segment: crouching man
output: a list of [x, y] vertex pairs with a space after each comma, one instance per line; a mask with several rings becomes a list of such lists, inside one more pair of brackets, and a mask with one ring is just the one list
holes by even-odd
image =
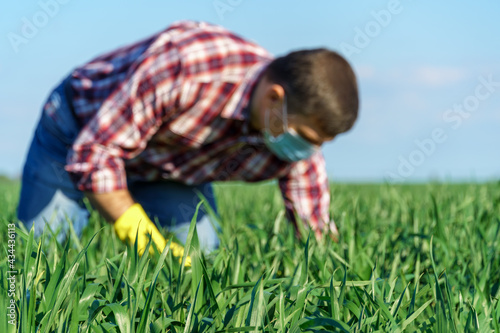
[[[39, 236], [48, 222], [52, 230], [59, 230], [58, 240], [62, 242], [68, 234], [67, 218], [71, 219], [78, 235], [88, 222], [88, 213], [81, 200], [85, 197], [111, 223], [120, 239], [133, 243], [139, 227], [138, 239], [139, 251], [143, 252], [150, 234], [155, 245], [162, 250], [167, 242], [152, 221], [156, 221], [184, 241], [201, 192], [216, 213], [217, 208], [211, 185], [213, 181], [240, 181], [253, 182], [270, 179], [278, 179], [288, 217], [295, 224], [297, 215], [319, 235], [323, 232], [336, 233], [336, 227], [329, 215], [330, 197], [324, 159], [320, 150], [322, 144], [349, 130], [357, 119], [358, 95], [355, 75], [346, 60], [336, 53], [326, 49], [300, 50], [275, 59], [264, 49], [219, 26], [201, 22], [183, 21], [174, 24], [163, 31], [144, 40], [103, 55], [75, 69], [53, 90], [45, 104], [27, 156], [17, 217]], [[218, 247], [217, 227], [204, 209], [197, 216], [197, 230], [201, 245], [207, 252]], [[181, 255], [182, 247], [178, 246], [173, 254]]]

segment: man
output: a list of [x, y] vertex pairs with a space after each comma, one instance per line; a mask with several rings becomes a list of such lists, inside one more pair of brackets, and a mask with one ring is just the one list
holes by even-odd
[[[325, 49], [303, 50], [275, 59], [262, 48], [218, 26], [200, 22], [182, 21], [145, 40], [101, 56], [76, 69], [53, 91], [45, 105], [28, 154], [24, 170], [18, 217], [29, 228], [34, 224], [36, 235], [40, 234], [47, 222], [53, 230], [59, 230], [58, 240], [63, 242], [68, 230], [67, 219], [72, 220], [76, 233], [80, 234], [88, 219], [88, 213], [81, 200], [86, 197], [113, 226], [122, 241], [134, 242], [138, 228], [139, 251], [144, 251], [150, 232], [154, 243], [161, 251], [167, 243], [152, 221], [172, 231], [181, 241], [185, 241], [189, 224], [202, 194], [215, 212], [217, 207], [210, 182], [237, 180], [252, 182], [268, 179], [278, 179], [289, 219], [295, 223], [295, 213], [319, 235], [326, 230], [337, 231], [329, 216], [329, 191], [321, 145], [351, 128], [357, 118], [358, 96], [355, 75], [347, 62], [340, 55]], [[201, 246], [208, 251], [218, 247], [217, 233], [207, 211], [198, 212], [197, 228]]]

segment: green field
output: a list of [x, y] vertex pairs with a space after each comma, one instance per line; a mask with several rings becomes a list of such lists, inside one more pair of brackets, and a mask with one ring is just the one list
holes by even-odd
[[[500, 183], [481, 184], [369, 185], [332, 184], [332, 211], [340, 232], [338, 244], [328, 239], [318, 242], [305, 231], [303, 239], [296, 239], [291, 227], [284, 219], [281, 199], [274, 184], [251, 186], [218, 185], [216, 189], [223, 231], [220, 250], [207, 256], [199, 255], [196, 237], [188, 238], [194, 267], [184, 268], [168, 253], [138, 257], [118, 240], [109, 226], [94, 212], [91, 217], [91, 225], [80, 239], [73, 238], [63, 247], [49, 240], [41, 246], [21, 230], [16, 230], [15, 265], [19, 271], [15, 286], [16, 325], [20, 332], [363, 332], [500, 332]], [[8, 223], [14, 220], [19, 184], [3, 180], [0, 184], [0, 216], [3, 253], [0, 259], [1, 313], [8, 313]], [[8, 323], [9, 318], [3, 314], [0, 319], [0, 332], [13, 332], [17, 329]]]

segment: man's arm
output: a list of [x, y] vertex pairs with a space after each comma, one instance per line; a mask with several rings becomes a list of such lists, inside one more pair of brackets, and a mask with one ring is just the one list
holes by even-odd
[[144, 55], [144, 60], [133, 69], [119, 86], [103, 103], [98, 111], [81, 130], [68, 154], [65, 168], [70, 174], [78, 189], [85, 192], [100, 193], [111, 193], [115, 191], [128, 189], [125, 170], [125, 161], [134, 158], [144, 150], [150, 140], [165, 123], [172, 119], [175, 112], [180, 90], [178, 83], [180, 64], [176, 48], [165, 44], [163, 50], [156, 50], [150, 54]]
[[85, 194], [89, 199], [91, 203], [107, 221], [113, 223], [120, 217], [135, 203], [132, 197], [127, 189], [121, 189], [115, 191], [104, 193], [99, 193], [85, 192]]
[[323, 156], [321, 152], [317, 152], [308, 159], [296, 162], [286, 176], [279, 179], [279, 184], [285, 204], [288, 219], [294, 223], [296, 228], [295, 213], [305, 222], [307, 222], [318, 238], [324, 233], [329, 233], [334, 240], [337, 236], [337, 230], [334, 222], [330, 218], [329, 210], [330, 202], [330, 195], [325, 163]]
[[[176, 49], [166, 47], [165, 52], [155, 52], [148, 56], [124, 81], [108, 98], [94, 116], [82, 129], [68, 154], [66, 168], [79, 190], [83, 191], [97, 210], [109, 221], [120, 239], [133, 244], [138, 234], [138, 250], [142, 253], [148, 241], [148, 234], [161, 252], [165, 246], [166, 241], [140, 205], [135, 203], [128, 190], [125, 168], [126, 161], [135, 157], [143, 151], [151, 138], [171, 115], [176, 111], [175, 106], [179, 91], [176, 81], [179, 69]], [[183, 248], [172, 242], [171, 248], [176, 245], [179, 251], [173, 250], [175, 256], [183, 252]], [[160, 71], [162, 76], [157, 77]]]

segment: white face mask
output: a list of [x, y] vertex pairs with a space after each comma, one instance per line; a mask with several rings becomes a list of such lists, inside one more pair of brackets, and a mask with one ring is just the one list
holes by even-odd
[[271, 152], [276, 155], [279, 159], [290, 162], [293, 162], [309, 158], [313, 154], [318, 150], [318, 146], [315, 145], [304, 139], [292, 128], [288, 128], [287, 121], [287, 112], [286, 97], [283, 104], [283, 133], [274, 138], [269, 130], [269, 110], [266, 110], [265, 121], [265, 128], [263, 132], [264, 138], [264, 142]]

